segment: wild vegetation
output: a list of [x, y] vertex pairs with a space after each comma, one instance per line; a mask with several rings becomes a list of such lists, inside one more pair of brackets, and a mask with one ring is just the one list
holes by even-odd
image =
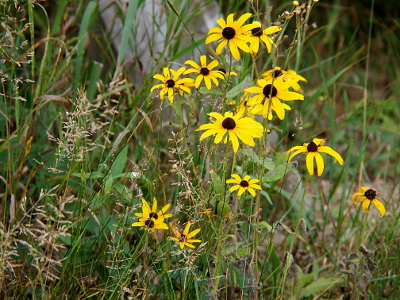
[[[106, 7], [95, 1], [0, 1], [0, 77], [0, 273], [1, 299], [397, 299], [400, 292], [399, 222], [400, 72], [399, 8], [396, 1], [248, 1], [185, 1], [113, 1]], [[104, 20], [104, 11], [115, 8], [112, 27]], [[140, 31], [146, 16], [153, 22], [143, 36]], [[215, 8], [219, 9], [216, 19], [204, 21]], [[151, 5], [151, 13], [142, 9]]]

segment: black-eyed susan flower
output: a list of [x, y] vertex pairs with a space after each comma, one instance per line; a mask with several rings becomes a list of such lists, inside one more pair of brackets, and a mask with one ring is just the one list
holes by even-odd
[[246, 13], [237, 20], [235, 21], [233, 20], [234, 14], [228, 15], [226, 23], [223, 18], [218, 19], [217, 22], [220, 28], [214, 27], [209, 30], [208, 35], [206, 39], [206, 45], [216, 40], [220, 40], [220, 42], [216, 49], [216, 54], [219, 55], [224, 47], [228, 44], [228, 46], [233, 56], [236, 60], [240, 60], [240, 54], [238, 48], [245, 52], [249, 53], [250, 49], [247, 43], [250, 42], [250, 37], [244, 34], [251, 30], [257, 26], [253, 24], [243, 25], [250, 17], [252, 13]]
[[132, 224], [132, 226], [140, 226], [150, 230], [154, 232], [156, 228], [157, 229], [168, 229], [168, 225], [164, 223], [164, 220], [172, 216], [172, 214], [165, 214], [170, 206], [170, 204], [165, 205], [162, 209], [157, 212], [157, 201], [155, 197], [151, 208], [145, 199], [142, 199], [142, 213], [136, 213], [135, 216], [139, 217], [139, 221]]
[[302, 153], [306, 153], [306, 164], [309, 174], [312, 175], [314, 174], [314, 157], [317, 164], [317, 173], [319, 177], [324, 169], [324, 164], [323, 159], [320, 153], [326, 153], [334, 157], [339, 163], [339, 164], [343, 165], [343, 160], [339, 153], [338, 153], [328, 146], [324, 146], [326, 140], [322, 139], [314, 138], [311, 143], [304, 143], [303, 146], [297, 146], [293, 147], [288, 151], [288, 155], [293, 152], [289, 157], [288, 162], [290, 162], [292, 158], [298, 154]]
[[248, 191], [254, 198], [256, 195], [255, 189], [261, 190], [262, 189], [260, 185], [258, 185], [259, 181], [258, 179], [250, 179], [250, 176], [244, 176], [243, 180], [238, 174], [237, 174], [232, 174], [233, 179], [229, 179], [225, 182], [229, 183], [233, 183], [237, 184], [233, 186], [228, 190], [232, 192], [238, 190], [238, 196], [240, 196], [246, 191]]
[[167, 204], [161, 209], [157, 212], [157, 199], [155, 198], [154, 197], [151, 209], [148, 203], [145, 199], [142, 199], [142, 209], [143, 213], [136, 213], [135, 215], [139, 217], [140, 217], [139, 221], [142, 221], [149, 218], [161, 219], [163, 220], [172, 216], [172, 214], [165, 214], [168, 209], [170, 206], [170, 204]]
[[262, 114], [264, 115], [268, 114], [270, 109], [274, 110], [279, 118], [282, 120], [285, 114], [285, 108], [287, 111], [290, 107], [280, 102], [280, 100], [287, 101], [300, 100], [304, 100], [304, 96], [299, 93], [289, 91], [288, 89], [292, 86], [292, 82], [285, 82], [279, 78], [274, 80], [272, 79], [265, 80], [263, 79], [258, 80], [257, 87], [251, 87], [244, 90], [247, 92], [258, 94], [250, 99], [250, 105], [263, 104], [263, 110]]
[[189, 233], [190, 228], [192, 224], [193, 223], [188, 222], [183, 232], [179, 232], [172, 224], [171, 228], [173, 232], [176, 237], [167, 237], [179, 243], [181, 249], [182, 249], [186, 246], [191, 248], [195, 248], [195, 246], [191, 244], [194, 243], [201, 242], [201, 240], [197, 239], [190, 239], [200, 232], [200, 229], [196, 229]]
[[210, 124], [205, 124], [199, 127], [196, 131], [207, 130], [200, 137], [200, 141], [204, 140], [207, 137], [216, 134], [214, 141], [214, 143], [220, 143], [228, 132], [228, 137], [224, 138], [224, 143], [226, 143], [229, 136], [229, 141], [231, 141], [233, 146], [233, 150], [237, 153], [239, 147], [239, 143], [238, 138], [244, 143], [251, 146], [255, 146], [254, 138], [258, 138], [262, 136], [263, 126], [259, 123], [252, 119], [247, 117], [243, 117], [243, 114], [241, 113], [234, 115], [230, 112], [225, 112], [224, 116], [218, 113], [214, 112], [208, 115], [216, 119]]
[[262, 26], [259, 22], [255, 21], [251, 24], [257, 26], [251, 30], [249, 34], [250, 38], [250, 52], [254, 57], [258, 53], [260, 45], [260, 41], [262, 41], [266, 46], [268, 53], [270, 53], [272, 49], [272, 46], [276, 46], [273, 41], [268, 35], [270, 35], [278, 32], [282, 30], [283, 29], [278, 26], [272, 26], [265, 28], [267, 29], [262, 29]]
[[[159, 74], [156, 74], [152, 77], [163, 82], [162, 84], [158, 84], [153, 86], [150, 90], [151, 93], [156, 89], [161, 89], [160, 94], [160, 99], [163, 100], [166, 93], [171, 104], [174, 99], [174, 94], [176, 90], [182, 97], [184, 92], [191, 93], [189, 87], [194, 85], [194, 80], [190, 78], [184, 78], [178, 79], [183, 74], [186, 69], [185, 67], [182, 67], [176, 71], [172, 69], [167, 68], [163, 68], [163, 75]], [[172, 73], [172, 78], [171, 76]]]
[[375, 198], [378, 196], [376, 191], [367, 187], [360, 187], [359, 192], [354, 194], [353, 193], [352, 200], [355, 204], [362, 202], [362, 207], [364, 211], [368, 213], [370, 208], [371, 204], [374, 204], [376, 208], [380, 211], [381, 215], [381, 219], [386, 213], [386, 210], [382, 202]]
[[302, 81], [307, 82], [307, 81], [303, 76], [299, 75], [293, 70], [286, 70], [288, 71], [283, 70], [279, 67], [274, 67], [276, 68], [267, 71], [262, 74], [262, 77], [264, 77], [264, 79], [269, 80], [273, 78], [280, 78], [285, 82], [286, 82], [290, 81], [292, 85], [291, 86], [295, 91], [299, 91], [301, 88], [299, 84], [298, 85], [298, 81]]
[[184, 63], [190, 65], [194, 68], [188, 69], [183, 74], [195, 73], [199, 74], [195, 81], [195, 87], [198, 89], [203, 79], [208, 90], [210, 90], [212, 85], [211, 80], [218, 86], [219, 84], [217, 78], [224, 79], [224, 75], [218, 70], [212, 70], [218, 66], [218, 61], [214, 60], [207, 65], [207, 60], [205, 55], [200, 56], [200, 66], [195, 62], [191, 60], [188, 60]]

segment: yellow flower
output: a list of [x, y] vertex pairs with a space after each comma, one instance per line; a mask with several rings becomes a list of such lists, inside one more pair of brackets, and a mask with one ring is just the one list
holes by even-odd
[[207, 65], [206, 56], [202, 55], [200, 58], [201, 67], [195, 62], [191, 60], [187, 60], [185, 63], [190, 65], [195, 68], [193, 69], [189, 69], [184, 72], [184, 74], [194, 73], [198, 73], [199, 74], [196, 79], [195, 82], [195, 87], [198, 88], [203, 80], [204, 78], [204, 81], [208, 90], [210, 90], [212, 85], [211, 84], [211, 79], [215, 84], [217, 87], [219, 84], [217, 78], [224, 79], [225, 76], [218, 70], [213, 70], [218, 64], [218, 60], [213, 60], [212, 62]]
[[293, 6], [299, 6], [299, 2], [297, 1], [293, 1]]
[[193, 225], [189, 222], [188, 222], [183, 232], [182, 233], [177, 230], [172, 224], [171, 228], [176, 237], [167, 237], [170, 239], [174, 240], [179, 243], [181, 249], [183, 249], [185, 245], [186, 246], [191, 248], [195, 248], [196, 247], [190, 243], [201, 242], [201, 240], [197, 239], [190, 239], [193, 237], [199, 232], [200, 232], [200, 229], [197, 229], [189, 233], [190, 226]]
[[[250, 118], [246, 117], [243, 118], [243, 114], [238, 114], [234, 115], [230, 112], [225, 112], [224, 116], [218, 113], [213, 112], [208, 114], [217, 120], [212, 120], [212, 123], [203, 125], [199, 127], [196, 131], [208, 130], [202, 134], [200, 138], [200, 141], [204, 140], [207, 137], [216, 134], [214, 141], [214, 143], [220, 143], [224, 137], [226, 133], [228, 133], [229, 139], [232, 143], [234, 152], [238, 152], [239, 144], [238, 138], [243, 142], [248, 145], [253, 146], [255, 145], [254, 138], [258, 138], [262, 136], [263, 126], [259, 123]], [[227, 138], [225, 138], [223, 143], [227, 143]]]
[[261, 190], [262, 189], [260, 185], [258, 185], [259, 181], [258, 179], [251, 179], [250, 181], [250, 176], [246, 176], [242, 179], [238, 174], [232, 174], [233, 179], [229, 179], [225, 182], [230, 183], [237, 183], [228, 190], [232, 192], [239, 189], [238, 196], [241, 196], [246, 190], [255, 198], [256, 194], [254, 190], [255, 189]]
[[141, 226], [154, 232], [156, 228], [157, 229], [168, 229], [168, 226], [164, 222], [165, 219], [171, 217], [173, 214], [164, 214], [170, 206], [170, 204], [165, 205], [162, 209], [157, 212], [157, 201], [155, 197], [153, 200], [152, 209], [148, 204], [145, 199], [142, 199], [142, 213], [136, 213], [135, 215], [139, 218], [139, 222], [132, 223], [132, 226]]
[[328, 146], [324, 146], [326, 140], [314, 138], [311, 143], [304, 143], [303, 146], [296, 146], [289, 149], [288, 154], [294, 151], [289, 157], [288, 162], [290, 162], [293, 157], [300, 153], [306, 153], [306, 164], [309, 174], [312, 175], [314, 174], [314, 157], [317, 164], [317, 173], [319, 177], [322, 174], [324, 169], [324, 164], [323, 159], [320, 153], [326, 153], [336, 158], [336, 159], [342, 166], [344, 162], [342, 158], [338, 153]]
[[270, 53], [272, 49], [272, 46], [276, 46], [273, 41], [268, 35], [270, 35], [278, 32], [282, 30], [283, 29], [278, 26], [271, 26], [263, 30], [262, 26], [259, 22], [255, 21], [253, 23], [256, 27], [252, 29], [249, 35], [250, 35], [250, 52], [254, 57], [258, 53], [260, 45], [260, 41], [261, 41], [266, 45], [268, 53]]
[[285, 71], [278, 67], [274, 67], [276, 68], [267, 71], [262, 74], [262, 77], [267, 80], [274, 78], [279, 78], [283, 80], [285, 82], [290, 82], [292, 87], [295, 91], [299, 91], [301, 88], [299, 84], [296, 82], [300, 81], [304, 81], [307, 82], [307, 80], [303, 77], [302, 76], [297, 74], [294, 70], [289, 70]]
[[289, 82], [285, 82], [280, 78], [274, 80], [272, 79], [265, 80], [263, 79], [258, 80], [257, 87], [251, 87], [244, 90], [247, 92], [258, 94], [250, 99], [250, 105], [263, 104], [262, 115], [268, 115], [270, 109], [275, 111], [278, 117], [283, 120], [285, 113], [285, 109], [290, 110], [289, 106], [280, 102], [280, 100], [288, 101], [299, 100], [304, 100], [304, 96], [298, 93], [289, 91], [289, 87], [293, 84]]
[[216, 50], [216, 54], [219, 55], [227, 43], [231, 52], [233, 57], [237, 60], [240, 60], [240, 54], [238, 48], [245, 52], [249, 53], [250, 49], [246, 43], [250, 41], [250, 37], [245, 35], [246, 32], [256, 27], [257, 26], [253, 24], [243, 25], [250, 17], [252, 13], [246, 13], [237, 20], [233, 21], [234, 14], [230, 14], [227, 18], [227, 22], [222, 18], [216, 21], [221, 28], [215, 27], [211, 28], [206, 39], [206, 44], [210, 43], [217, 40], [221, 40]]
[[352, 200], [355, 204], [362, 202], [362, 207], [364, 211], [368, 213], [370, 208], [371, 204], [374, 204], [376, 208], [380, 211], [381, 215], [381, 219], [386, 213], [386, 210], [382, 202], [380, 202], [377, 198], [376, 200], [377, 193], [376, 191], [371, 189], [368, 187], [360, 187], [359, 192], [354, 194], [353, 193]]
[[[159, 74], [154, 75], [153, 78], [157, 79], [162, 81], [164, 83], [155, 85], [151, 88], [150, 92], [153, 92], [153, 90], [161, 88], [160, 95], [160, 99], [163, 100], [166, 93], [170, 102], [172, 103], [174, 99], [174, 93], [176, 89], [182, 97], [184, 91], [190, 94], [189, 86], [194, 86], [194, 80], [190, 78], [185, 78], [179, 79], [179, 77], [187, 69], [184, 67], [182, 67], [176, 71], [172, 69], [167, 68], [163, 68], [163, 75]], [[172, 78], [171, 76], [172, 73]]]

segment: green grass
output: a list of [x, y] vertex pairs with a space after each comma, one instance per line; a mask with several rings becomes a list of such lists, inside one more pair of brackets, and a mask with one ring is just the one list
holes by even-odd
[[[309, 27], [306, 32], [298, 14], [285, 21], [281, 13], [294, 10], [291, 1], [220, 2], [224, 19], [232, 12], [236, 18], [250, 11], [255, 19], [268, 26], [279, 20], [284, 30], [277, 35], [278, 55], [269, 55], [265, 50], [256, 60], [242, 51], [240, 63], [215, 53], [216, 42], [205, 45], [206, 32], [200, 32], [206, 3], [162, 1], [167, 31], [163, 51], [157, 52], [154, 37], [149, 38], [150, 66], [139, 63], [137, 25], [141, 20], [140, 9], [148, 2], [134, 1], [115, 10], [122, 21], [120, 46], [112, 45], [114, 38], [103, 28], [97, 1], [22, 2], [0, 1], [0, 12], [4, 29], [0, 34], [1, 75], [0, 94], [0, 270], [0, 299], [397, 299], [400, 289], [399, 238], [399, 108], [399, 23], [396, 2], [346, 1], [316, 2], [307, 16]], [[254, 86], [259, 75], [274, 64], [294, 70], [308, 80], [300, 83], [305, 101], [292, 101], [284, 119], [256, 119], [275, 131], [256, 140], [255, 148], [241, 144], [235, 155], [230, 143], [214, 144], [211, 136], [200, 142], [198, 127], [210, 122], [206, 113], [232, 111], [247, 86]], [[220, 87], [192, 89], [191, 95], [175, 96], [175, 102], [160, 101], [157, 90], [150, 94], [150, 87], [161, 82], [151, 79], [166, 67], [177, 69], [188, 59], [198, 61], [199, 50], [206, 54], [238, 74], [220, 82]], [[154, 196], [160, 205], [172, 204], [167, 212], [174, 215], [165, 221], [182, 229], [188, 221], [202, 230], [193, 238], [202, 240], [192, 250], [181, 251], [177, 243], [168, 238], [173, 232], [159, 229], [154, 233], [130, 225], [139, 220], [135, 214], [142, 211], [142, 197], [151, 203]], [[328, 146], [340, 153], [345, 162], [343, 167], [324, 155], [325, 169], [322, 176], [308, 176], [303, 156], [296, 156], [297, 163], [287, 163], [286, 153], [291, 147], [308, 143], [314, 138], [326, 138]], [[388, 213], [382, 219], [374, 207], [368, 215], [350, 200], [352, 195], [365, 185], [376, 190]], [[253, 197], [247, 192], [240, 197], [225, 182], [234, 173], [260, 179], [263, 190]], [[163, 28], [157, 17], [152, 15], [154, 29]], [[219, 215], [199, 214], [208, 208]], [[127, 50], [133, 51], [134, 58], [126, 61]]]

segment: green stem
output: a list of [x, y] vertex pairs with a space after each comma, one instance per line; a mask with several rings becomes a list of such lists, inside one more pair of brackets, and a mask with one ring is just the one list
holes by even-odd
[[[291, 254], [293, 250], [294, 244], [302, 216], [305, 200], [306, 192], [310, 176], [308, 173], [307, 173], [302, 200], [298, 218], [294, 233], [291, 241], [290, 248], [288, 253]], [[288, 260], [283, 263], [285, 263], [285, 267], [283, 277], [281, 283], [281, 287], [280, 298], [284, 299], [283, 298], [283, 294], [285, 289], [285, 283], [290, 265], [290, 259], [288, 256]]]

